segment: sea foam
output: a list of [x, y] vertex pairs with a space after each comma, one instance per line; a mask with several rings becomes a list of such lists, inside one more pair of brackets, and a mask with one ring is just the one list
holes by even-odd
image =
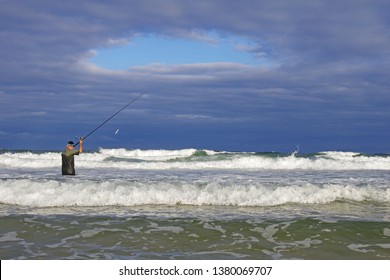
[[[296, 169], [311, 170], [390, 170], [390, 156], [370, 156], [349, 152], [324, 152], [312, 155], [300, 155], [294, 154], [290, 155], [278, 154], [258, 153], [237, 153], [219, 152], [208, 150], [185, 149], [179, 150], [137, 150], [115, 149], [101, 149], [97, 152], [86, 152], [80, 155], [76, 159], [76, 163], [77, 167], [88, 168], [141, 169], [149, 170], [184, 169], [255, 169], [292, 170]], [[61, 164], [61, 158], [60, 153], [50, 152], [43, 153], [23, 152], [5, 152], [0, 155], [0, 167], [7, 168], [60, 168]]]
[[89, 206], [126, 206], [149, 205], [207, 205], [222, 206], [226, 205], [241, 206], [272, 206], [295, 203], [300, 204], [320, 204], [329, 203], [341, 200], [358, 201], [356, 202], [369, 201], [384, 203], [390, 202], [390, 188], [376, 188], [369, 186], [360, 186], [336, 184], [315, 184], [307, 183], [300, 185], [299, 184], [272, 186], [263, 183], [239, 184], [231, 184], [220, 182], [196, 183], [158, 181], [131, 182], [123, 180], [99, 181], [86, 180], [80, 181], [71, 179], [63, 181], [55, 180], [9, 179], [0, 181], [0, 203], [37, 207]]

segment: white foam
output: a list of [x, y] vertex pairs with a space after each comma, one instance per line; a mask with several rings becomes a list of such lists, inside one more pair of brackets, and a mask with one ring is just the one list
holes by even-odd
[[196, 149], [169, 150], [142, 150], [138, 149], [132, 150], [127, 150], [122, 148], [120, 149], [105, 149], [101, 148], [99, 151], [100, 154], [122, 158], [134, 158], [144, 160], [153, 160], [164, 161], [177, 158], [189, 157], [197, 151]]
[[368, 186], [364, 187], [350, 185], [330, 184], [321, 186], [307, 183], [301, 185], [275, 186], [271, 187], [260, 183], [255, 183], [251, 185], [241, 185], [211, 182], [199, 185], [195, 183], [154, 181], [132, 182], [121, 180], [99, 182], [99, 181], [80, 181], [74, 180], [64, 181], [50, 180], [12, 179], [0, 181], [0, 203], [38, 207], [101, 206], [125, 206], [148, 205], [175, 205], [179, 204], [190, 205], [226, 205], [249, 206], [271, 206], [295, 203], [300, 204], [323, 204], [341, 200], [361, 201], [390, 202], [390, 188], [376, 188]]
[[319, 154], [327, 156], [328, 158], [341, 159], [345, 159], [352, 158], [362, 155], [359, 153], [353, 152], [349, 152], [331, 151], [323, 151], [325, 152], [320, 152]]
[[[197, 150], [193, 149], [173, 150], [137, 150], [115, 149], [100, 149], [100, 151], [92, 153], [84, 153], [76, 158], [76, 167], [99, 169], [97, 168], [128, 169], [162, 170], [171, 169], [200, 169], [204, 170], [211, 169], [251, 169], [294, 170], [294, 169], [317, 170], [390, 170], [390, 157], [376, 156], [364, 156], [356, 153], [340, 152], [325, 152], [313, 157], [299, 157], [294, 154], [286, 157], [271, 157], [264, 155], [256, 155], [248, 153], [237, 153], [217, 152], [206, 150], [204, 151], [209, 157], [192, 158], [191, 160], [186, 160], [176, 161], [172, 159], [177, 159], [189, 157], [194, 154]], [[60, 153], [49, 152], [40, 154], [28, 152], [23, 153], [19, 152], [7, 152], [0, 155], [0, 166], [4, 168], [55, 168], [59, 169], [61, 165], [61, 158]], [[213, 155], [221, 155], [217, 160]]]
[[6, 153], [0, 154], [0, 166], [10, 168], [23, 168], [21, 167], [33, 168], [52, 167], [57, 166], [62, 163], [59, 160], [61, 156], [60, 153], [54, 153], [50, 152], [39, 154], [28, 152], [18, 152], [16, 153], [8, 152]]
[[6, 233], [0, 236], [0, 242], [12, 242], [23, 241], [25, 240], [17, 237], [17, 232], [9, 232], [7, 233]]

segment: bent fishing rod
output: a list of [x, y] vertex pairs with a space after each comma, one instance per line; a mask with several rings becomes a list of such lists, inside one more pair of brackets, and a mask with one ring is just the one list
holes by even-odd
[[[107, 119], [93, 130], [85, 136], [81, 138], [84, 140], [85, 139], [92, 134], [106, 123], [111, 120], [111, 119], [117, 115], [122, 111], [133, 103], [142, 96], [145, 94], [143, 93], [133, 99], [118, 111], [110, 117]], [[79, 140], [77, 143], [72, 146], [75, 147], [81, 142]]]

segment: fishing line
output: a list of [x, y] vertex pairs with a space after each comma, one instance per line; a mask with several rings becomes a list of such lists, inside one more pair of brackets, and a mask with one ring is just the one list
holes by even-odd
[[[142, 96], [144, 95], [144, 93], [140, 94], [140, 95], [133, 99], [118, 111], [110, 117], [107, 119], [97, 127], [85, 136], [81, 138], [84, 140], [85, 139], [92, 134], [106, 123], [109, 121], [118, 114], [126, 108], [133, 103]], [[79, 140], [77, 143], [72, 146], [75, 147], [81, 142]]]

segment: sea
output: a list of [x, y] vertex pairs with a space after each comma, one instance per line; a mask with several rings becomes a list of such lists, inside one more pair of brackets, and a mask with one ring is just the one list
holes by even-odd
[[0, 259], [11, 260], [196, 260], [390, 260], [390, 154], [366, 154], [354, 152], [327, 151], [315, 153], [237, 152], [191, 149], [169, 150], [109, 149], [101, 148], [95, 151], [87, 151], [76, 157], [76, 176], [61, 176], [61, 151], [30, 151], [0, 150]]

